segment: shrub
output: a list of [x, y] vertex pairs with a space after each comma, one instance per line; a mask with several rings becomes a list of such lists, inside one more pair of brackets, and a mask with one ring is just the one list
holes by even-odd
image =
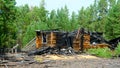
[[119, 56], [120, 54], [120, 42], [115, 50], [115, 56]]
[[95, 49], [90, 49], [87, 51], [88, 53], [99, 57], [106, 58], [111, 58], [112, 57], [112, 53], [109, 48], [99, 48]]

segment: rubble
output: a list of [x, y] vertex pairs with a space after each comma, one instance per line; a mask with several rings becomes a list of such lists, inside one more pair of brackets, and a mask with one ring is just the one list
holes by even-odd
[[56, 48], [46, 47], [44, 47], [44, 48], [31, 51], [32, 52], [28, 52], [28, 56], [35, 55], [50, 54], [56, 54], [67, 55], [71, 55], [75, 54], [74, 50], [70, 47], [66, 49], [64, 48], [60, 49], [60, 50]]

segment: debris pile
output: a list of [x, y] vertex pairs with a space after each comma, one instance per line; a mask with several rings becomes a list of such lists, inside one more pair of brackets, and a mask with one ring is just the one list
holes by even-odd
[[33, 55], [37, 55], [48, 54], [46, 55], [51, 54], [56, 54], [67, 55], [71, 55], [75, 54], [75, 51], [70, 47], [65, 49], [65, 48], [60, 49], [60, 50], [56, 48], [47, 47], [43, 47], [40, 49], [34, 50], [29, 52], [28, 55], [29, 56]]
[[[19, 53], [15, 54], [7, 54], [2, 57], [0, 57], [0, 68], [3, 67], [7, 67], [5, 68], [12, 67], [12, 68], [18, 66], [19, 65], [23, 65], [36, 64], [46, 63], [50, 61], [46, 60], [41, 61], [41, 62], [36, 59], [36, 56], [28, 56], [27, 54], [23, 53]], [[38, 58], [41, 59], [43, 58]]]

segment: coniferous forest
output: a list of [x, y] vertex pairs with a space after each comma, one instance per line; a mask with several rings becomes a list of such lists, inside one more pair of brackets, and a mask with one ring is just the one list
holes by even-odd
[[103, 32], [104, 38], [108, 40], [111, 39], [118, 37], [120, 37], [120, 0], [95, 0], [93, 4], [86, 8], [83, 7], [79, 9], [78, 13], [72, 12], [70, 15], [69, 10], [66, 5], [65, 6], [59, 9], [50, 11], [48, 10], [46, 10], [45, 5], [46, 4], [44, 0], [41, 1], [39, 7], [38, 6], [30, 7], [27, 4], [22, 6], [16, 6], [16, 1], [14, 0], [0, 0], [0, 48], [10, 48], [17, 44], [17, 43], [21, 45], [21, 46], [25, 46], [29, 41], [35, 37], [35, 30], [39, 30], [54, 29], [59, 28], [60, 30], [67, 31], [72, 31], [74, 30], [82, 27], [86, 29], [87, 30], [92, 31]]

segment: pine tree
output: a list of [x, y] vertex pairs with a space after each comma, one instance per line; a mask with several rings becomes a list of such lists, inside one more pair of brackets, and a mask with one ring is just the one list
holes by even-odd
[[80, 11], [78, 13], [78, 20], [77, 20], [80, 27], [86, 27], [84, 26], [85, 20], [85, 10], [83, 6]]
[[72, 31], [78, 28], [79, 28], [79, 26], [77, 22], [77, 14], [76, 16], [75, 12], [72, 12], [71, 18], [70, 21], [70, 25], [69, 23], [70, 27], [69, 26], [70, 29], [68, 30]]
[[108, 1], [106, 0], [98, 0], [97, 11], [98, 11], [97, 14], [97, 31], [102, 32], [104, 32], [105, 22], [106, 24], [106, 19], [108, 11]]
[[68, 26], [69, 22], [69, 12], [67, 6], [65, 6], [65, 7], [60, 9], [60, 11], [58, 8], [57, 13], [57, 20], [58, 28], [61, 28], [63, 30], [67, 30], [65, 31], [69, 30]]
[[14, 22], [16, 9], [15, 4], [16, 4], [15, 0], [0, 0], [0, 33], [1, 31], [0, 36], [0, 40], [1, 38], [0, 43], [0, 48], [12, 47], [15, 41], [16, 36], [15, 31], [15, 29]]
[[56, 12], [57, 11], [53, 10], [50, 12], [50, 16], [48, 18], [47, 22], [48, 28], [53, 29], [54, 29], [58, 28], [57, 23]]
[[115, 38], [120, 37], [120, 26], [119, 28], [120, 22], [120, 3], [118, 0], [118, 2], [111, 6], [108, 16], [108, 21], [105, 26], [105, 34], [107, 39], [111, 39]]

